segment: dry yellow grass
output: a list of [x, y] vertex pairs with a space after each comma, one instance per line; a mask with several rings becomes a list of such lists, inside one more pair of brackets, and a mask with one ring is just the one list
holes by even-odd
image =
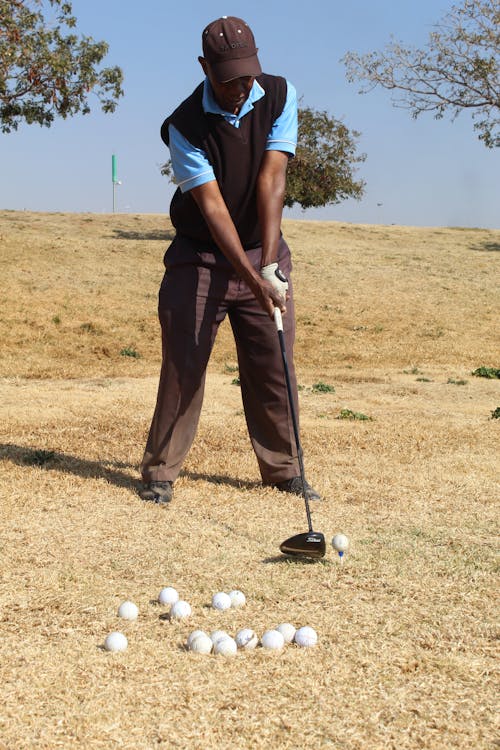
[[[140, 503], [134, 492], [137, 470], [155, 398], [159, 359], [156, 296], [169, 227], [160, 216], [52, 215], [0, 212], [1, 273], [0, 490], [0, 748], [9, 748], [284, 748], [320, 747], [353, 750], [494, 747], [498, 736], [495, 718], [498, 705], [496, 563], [500, 422], [490, 415], [500, 403], [499, 382], [470, 376], [479, 365], [499, 367], [498, 298], [500, 231], [366, 227], [334, 223], [284, 222], [294, 254], [298, 320], [297, 361], [307, 473], [326, 499], [314, 512], [314, 525], [328, 537], [341, 530], [350, 536], [353, 548], [342, 568], [331, 552], [319, 563], [286, 562], [277, 553], [280, 540], [306, 528], [302, 502], [261, 487], [245, 428], [238, 388], [232, 384], [235, 356], [230, 334], [224, 325], [212, 359], [200, 429], [168, 510]], [[251, 626], [260, 632], [285, 620], [316, 627], [320, 643], [313, 651], [290, 647], [274, 656], [260, 650], [228, 660], [187, 654], [181, 647], [191, 629]], [[170, 623], [154, 600], [162, 586], [171, 584], [193, 605], [193, 616], [188, 623]], [[214, 592], [238, 587], [248, 595], [245, 609], [217, 615], [208, 605]], [[130, 648], [123, 654], [110, 654], [101, 649], [106, 633], [118, 629], [127, 633]], [[118, 604], [129, 597], [140, 606], [139, 621], [126, 624], [116, 618]], [[336, 420], [342, 407], [369, 415], [373, 421]], [[315, 393], [316, 382], [335, 386], [335, 392]], [[123, 348], [142, 357], [121, 356]]]

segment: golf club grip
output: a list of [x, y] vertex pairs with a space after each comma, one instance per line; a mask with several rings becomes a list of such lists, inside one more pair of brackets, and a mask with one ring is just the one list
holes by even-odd
[[294, 403], [286, 352], [281, 312], [278, 308], [275, 308], [274, 317], [277, 329], [284, 369], [288, 398], [292, 419], [294, 433], [296, 444], [302, 486], [308, 524], [309, 532], [313, 533], [312, 521], [309, 504], [305, 489], [305, 474], [298, 425]]
[[276, 307], [274, 309], [274, 318], [277, 330], [279, 331], [283, 331], [283, 327], [282, 314], [280, 309]]

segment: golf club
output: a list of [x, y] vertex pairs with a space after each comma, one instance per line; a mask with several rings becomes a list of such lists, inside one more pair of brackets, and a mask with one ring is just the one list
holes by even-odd
[[299, 435], [298, 426], [291, 385], [286, 353], [281, 312], [279, 308], [275, 308], [274, 317], [279, 339], [285, 376], [288, 397], [296, 443], [299, 466], [308, 525], [308, 531], [291, 537], [282, 542], [280, 549], [285, 555], [304, 556], [315, 558], [320, 558], [324, 556], [326, 551], [325, 537], [322, 533], [313, 531], [309, 502], [305, 487], [305, 476], [302, 452]]

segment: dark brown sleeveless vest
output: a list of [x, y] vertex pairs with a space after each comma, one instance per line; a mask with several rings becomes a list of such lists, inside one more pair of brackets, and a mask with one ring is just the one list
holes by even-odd
[[[256, 201], [256, 183], [268, 136], [276, 119], [282, 112], [286, 101], [287, 85], [284, 78], [263, 74], [256, 79], [265, 91], [265, 96], [254, 103], [252, 110], [241, 119], [239, 129], [232, 126], [222, 116], [204, 112], [202, 106], [203, 84], [199, 85], [196, 89], [164, 122], [161, 129], [162, 140], [169, 145], [168, 128], [170, 123], [194, 146], [204, 150], [212, 166], [222, 194], [244, 247], [260, 245], [260, 231], [258, 221]], [[173, 197], [170, 207], [170, 217], [178, 233], [206, 245], [213, 244], [208, 227], [190, 193], [184, 193], [178, 188]]]

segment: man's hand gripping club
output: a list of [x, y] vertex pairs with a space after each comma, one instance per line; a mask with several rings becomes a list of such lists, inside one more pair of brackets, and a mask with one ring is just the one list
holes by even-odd
[[282, 299], [284, 305], [288, 298], [288, 289], [289, 287], [288, 280], [279, 268], [278, 263], [274, 262], [262, 267], [260, 272], [263, 279], [269, 282]]

